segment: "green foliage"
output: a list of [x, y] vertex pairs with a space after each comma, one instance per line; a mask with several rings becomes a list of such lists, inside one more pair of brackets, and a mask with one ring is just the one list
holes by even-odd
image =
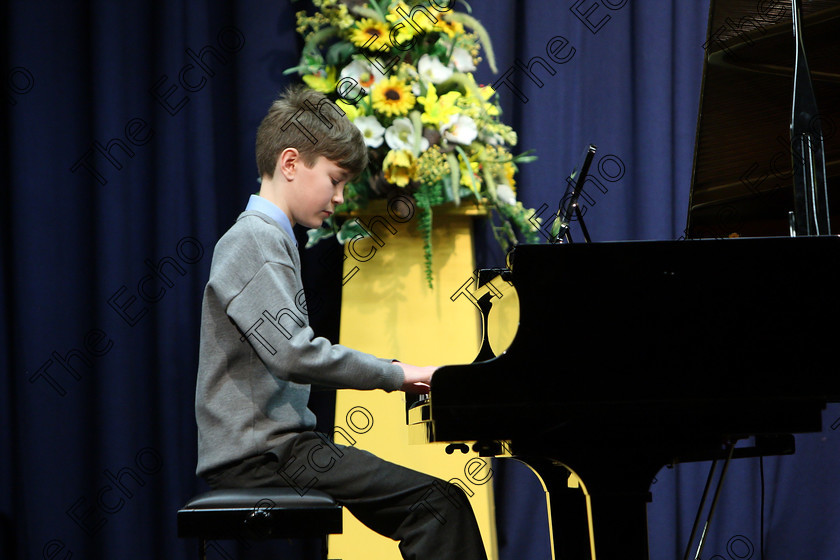
[[425, 273], [428, 285], [431, 290], [433, 286], [432, 267], [432, 230], [433, 214], [432, 207], [444, 203], [446, 199], [445, 189], [441, 183], [421, 185], [414, 196], [420, 211], [418, 218], [418, 229], [423, 236], [423, 245], [425, 268]]

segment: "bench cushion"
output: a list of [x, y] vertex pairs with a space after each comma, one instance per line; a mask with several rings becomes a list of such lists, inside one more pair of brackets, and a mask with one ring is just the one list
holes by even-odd
[[178, 536], [183, 538], [224, 539], [252, 539], [317, 537], [342, 533], [342, 508], [330, 495], [311, 489], [302, 496], [293, 488], [249, 488], [245, 489], [221, 489], [208, 491], [192, 498], [177, 512]]

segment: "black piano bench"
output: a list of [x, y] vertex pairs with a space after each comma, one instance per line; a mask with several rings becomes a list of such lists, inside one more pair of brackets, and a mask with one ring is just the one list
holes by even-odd
[[324, 558], [327, 558], [327, 535], [342, 533], [342, 508], [330, 495], [311, 489], [302, 496], [293, 488], [250, 488], [245, 489], [217, 489], [200, 494], [190, 499], [177, 513], [177, 526], [178, 538], [199, 538], [199, 559], [206, 560], [207, 540], [244, 540], [298, 538], [322, 538]]

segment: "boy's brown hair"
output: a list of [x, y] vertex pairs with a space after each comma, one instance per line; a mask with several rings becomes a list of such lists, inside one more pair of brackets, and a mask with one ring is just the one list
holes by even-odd
[[260, 176], [273, 177], [278, 157], [283, 150], [290, 147], [297, 149], [307, 167], [314, 166], [319, 156], [329, 159], [350, 173], [351, 178], [358, 177], [368, 164], [367, 148], [359, 129], [349, 121], [343, 111], [323, 94], [302, 85], [290, 86], [273, 102], [257, 130], [256, 141], [256, 161]]

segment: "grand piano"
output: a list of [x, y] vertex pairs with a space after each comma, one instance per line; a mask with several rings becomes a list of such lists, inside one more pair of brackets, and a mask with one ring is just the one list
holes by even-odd
[[[469, 443], [484, 456], [512, 457], [529, 465], [545, 486], [554, 559], [643, 560], [649, 558], [646, 509], [654, 476], [664, 465], [794, 453], [796, 434], [821, 431], [825, 403], [840, 401], [840, 380], [836, 374], [836, 333], [824, 323], [840, 315], [840, 238], [830, 234], [831, 211], [839, 207], [840, 143], [836, 129], [840, 124], [840, 57], [836, 57], [840, 27], [840, 4], [811, 0], [794, 19], [789, 3], [728, 0], [711, 1], [686, 240], [518, 245], [508, 254], [504, 278], [514, 286], [519, 300], [519, 326], [511, 345], [497, 356], [483, 351], [473, 364], [443, 366], [434, 374], [429, 395], [408, 404], [407, 421], [425, 442]], [[523, 371], [531, 372], [538, 383], [519, 383]], [[804, 38], [808, 66], [796, 46]], [[485, 317], [491, 300], [483, 298]]]

